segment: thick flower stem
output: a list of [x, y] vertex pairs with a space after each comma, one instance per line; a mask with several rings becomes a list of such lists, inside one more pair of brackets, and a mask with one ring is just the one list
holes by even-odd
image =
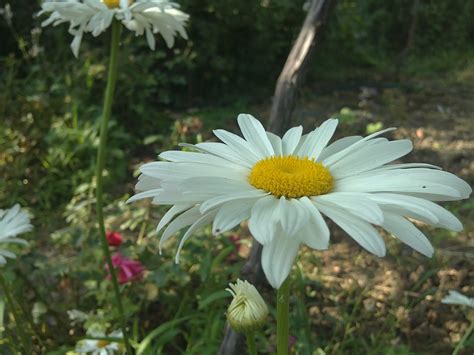
[[277, 295], [277, 355], [288, 355], [289, 324], [289, 276], [281, 286], [278, 290]]
[[24, 325], [20, 318], [18, 313], [16, 312], [16, 308], [6, 280], [5, 280], [3, 276], [0, 271], [0, 285], [5, 295], [11, 312], [14, 318], [16, 329], [21, 340], [25, 353], [30, 353], [30, 344], [29, 339], [24, 330]]
[[247, 332], [246, 335], [247, 344], [248, 350], [248, 354], [251, 355], [257, 355], [256, 344], [255, 337], [253, 332]]
[[455, 355], [457, 355], [459, 352], [464, 346], [465, 341], [467, 340], [474, 329], [474, 320], [472, 320], [470, 325], [466, 332], [465, 333], [462, 338], [457, 345], [452, 354]]
[[96, 207], [100, 238], [103, 251], [108, 267], [108, 271], [111, 276], [115, 297], [121, 320], [121, 327], [123, 334], [123, 338], [128, 355], [132, 353], [127, 333], [125, 316], [120, 294], [120, 291], [115, 269], [112, 262], [111, 255], [106, 237], [103, 208], [103, 173], [106, 155], [108, 125], [111, 112], [117, 75], [118, 63], [118, 55], [121, 26], [119, 22], [114, 19], [112, 25], [112, 34], [107, 83], [105, 94], [102, 119], [100, 125], [100, 140], [97, 158], [96, 181]]

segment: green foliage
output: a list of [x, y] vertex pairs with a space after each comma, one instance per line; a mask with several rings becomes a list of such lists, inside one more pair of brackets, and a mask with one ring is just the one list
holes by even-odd
[[[163, 256], [159, 256], [155, 225], [163, 213], [162, 209], [144, 204], [126, 205], [125, 201], [132, 189], [134, 168], [142, 162], [154, 159], [161, 150], [175, 148], [179, 142], [199, 142], [208, 138], [211, 129], [227, 125], [230, 119], [258, 101], [263, 101], [266, 110], [275, 81], [304, 17], [303, 1], [275, 0], [249, 2], [226, 0], [182, 0], [182, 9], [192, 15], [188, 30], [190, 41], [178, 40], [174, 50], [168, 50], [160, 39], [155, 53], [148, 49], [144, 38], [135, 38], [125, 31], [122, 40], [119, 77], [110, 130], [106, 182], [107, 228], [123, 232], [126, 241], [120, 249], [125, 256], [142, 261], [148, 271], [142, 280], [122, 286], [127, 316], [133, 326], [133, 343], [141, 354], [164, 354], [177, 353], [200, 354], [216, 353], [222, 338], [229, 295], [224, 289], [230, 281], [235, 281], [243, 263], [227, 235], [215, 239], [207, 229], [190, 239], [182, 253], [182, 265], [174, 265], [175, 241], [167, 245]], [[2, 42], [0, 49], [0, 208], [17, 202], [29, 208], [34, 216], [35, 232], [29, 235], [30, 245], [17, 263], [12, 263], [4, 273], [13, 286], [20, 307], [34, 318], [27, 331], [34, 335], [35, 347], [51, 354], [65, 354], [92, 329], [115, 330], [118, 323], [111, 285], [105, 276], [95, 221], [95, 182], [93, 177], [98, 135], [98, 121], [106, 76], [108, 35], [84, 38], [79, 60], [74, 60], [69, 47], [71, 38], [65, 25], [39, 30], [41, 19], [31, 16], [39, 9], [38, 2], [19, 0], [11, 3], [14, 15], [12, 25], [0, 19]], [[394, 71], [407, 44], [407, 35], [412, 19], [412, 1], [340, 0], [321, 36], [311, 77], [346, 80], [356, 76], [383, 77]], [[295, 281], [293, 326], [298, 342], [295, 350], [300, 354], [353, 353], [411, 354], [409, 347], [389, 345], [398, 333], [397, 319], [390, 313], [384, 329], [375, 329], [368, 338], [356, 332], [362, 321], [370, 322], [371, 314], [364, 311], [361, 299], [367, 295], [364, 288], [338, 293], [332, 289], [323, 290], [332, 297], [340, 297], [344, 302], [331, 301], [330, 307], [337, 307], [340, 318], [323, 315], [332, 330], [315, 334], [309, 312], [315, 301], [314, 290], [323, 291], [322, 284], [306, 279], [302, 271]], [[417, 30], [402, 71], [407, 75], [432, 74], [464, 66], [474, 50], [472, 44], [474, 7], [471, 1], [420, 1], [417, 10]], [[0, 295], [0, 353], [15, 352], [16, 327]], [[376, 122], [361, 126], [369, 132], [378, 129], [381, 123], [366, 110], [338, 106], [336, 117], [347, 127], [371, 120]], [[440, 269], [434, 265], [424, 272], [411, 291], [419, 293], [410, 307], [415, 307], [434, 288], [422, 288]], [[274, 324], [270, 321], [264, 333], [258, 336], [259, 348], [271, 353]], [[473, 207], [472, 202], [452, 205], [455, 211], [471, 215]], [[400, 101], [387, 92], [383, 98], [391, 103], [393, 112], [398, 112]], [[83, 311], [83, 320], [69, 319], [68, 311]], [[271, 307], [274, 294], [262, 290]], [[468, 78], [474, 77], [468, 69], [464, 74]]]

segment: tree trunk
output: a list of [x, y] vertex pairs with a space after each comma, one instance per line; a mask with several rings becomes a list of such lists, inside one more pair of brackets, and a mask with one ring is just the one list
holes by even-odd
[[[297, 90], [301, 84], [316, 43], [316, 35], [323, 24], [328, 14], [335, 4], [337, 0], [313, 0], [308, 10], [306, 18], [277, 81], [269, 121], [268, 130], [281, 136], [289, 127], [291, 120], [290, 118], [295, 105]], [[261, 260], [262, 246], [254, 240], [249, 257], [242, 269], [241, 273], [241, 277], [246, 280], [257, 286], [266, 283], [261, 264]], [[219, 351], [219, 355], [234, 355], [246, 353], [245, 338], [242, 334], [234, 332], [227, 323], [225, 330], [225, 336]]]

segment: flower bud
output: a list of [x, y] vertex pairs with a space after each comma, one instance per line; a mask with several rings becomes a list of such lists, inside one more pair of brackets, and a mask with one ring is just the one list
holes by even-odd
[[263, 326], [266, 320], [268, 313], [268, 309], [263, 299], [255, 287], [251, 284], [249, 282], [238, 279], [235, 284], [229, 284], [230, 288], [225, 289], [232, 294], [233, 298], [226, 315], [229, 323], [233, 330], [237, 332], [244, 333], [255, 331]]

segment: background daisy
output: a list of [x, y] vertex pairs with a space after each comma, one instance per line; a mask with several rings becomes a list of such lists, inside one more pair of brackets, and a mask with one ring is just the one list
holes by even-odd
[[16, 203], [12, 208], [4, 210], [0, 210], [0, 266], [6, 264], [6, 258], [16, 258], [15, 254], [9, 250], [5, 249], [4, 244], [10, 243], [14, 243], [26, 245], [26, 241], [20, 238], [16, 238], [17, 235], [31, 231], [33, 227], [30, 223], [30, 219], [28, 215], [25, 211], [22, 211], [20, 205]]
[[126, 28], [138, 35], [146, 34], [148, 44], [151, 49], [155, 50], [155, 41], [154, 34], [160, 33], [170, 49], [174, 44], [174, 38], [178, 34], [187, 40], [187, 36], [184, 26], [189, 16], [178, 9], [179, 5], [173, 2], [161, 0], [140, 0], [136, 1], [130, 0], [68, 0], [58, 1], [50, 0], [42, 3], [42, 11], [38, 14], [50, 13], [49, 18], [43, 22], [41, 26], [47, 26], [51, 24], [55, 26], [62, 23], [69, 23], [69, 33], [74, 36], [70, 47], [77, 58], [83, 34], [90, 33], [96, 37], [109, 28], [114, 18], [121, 22]]

